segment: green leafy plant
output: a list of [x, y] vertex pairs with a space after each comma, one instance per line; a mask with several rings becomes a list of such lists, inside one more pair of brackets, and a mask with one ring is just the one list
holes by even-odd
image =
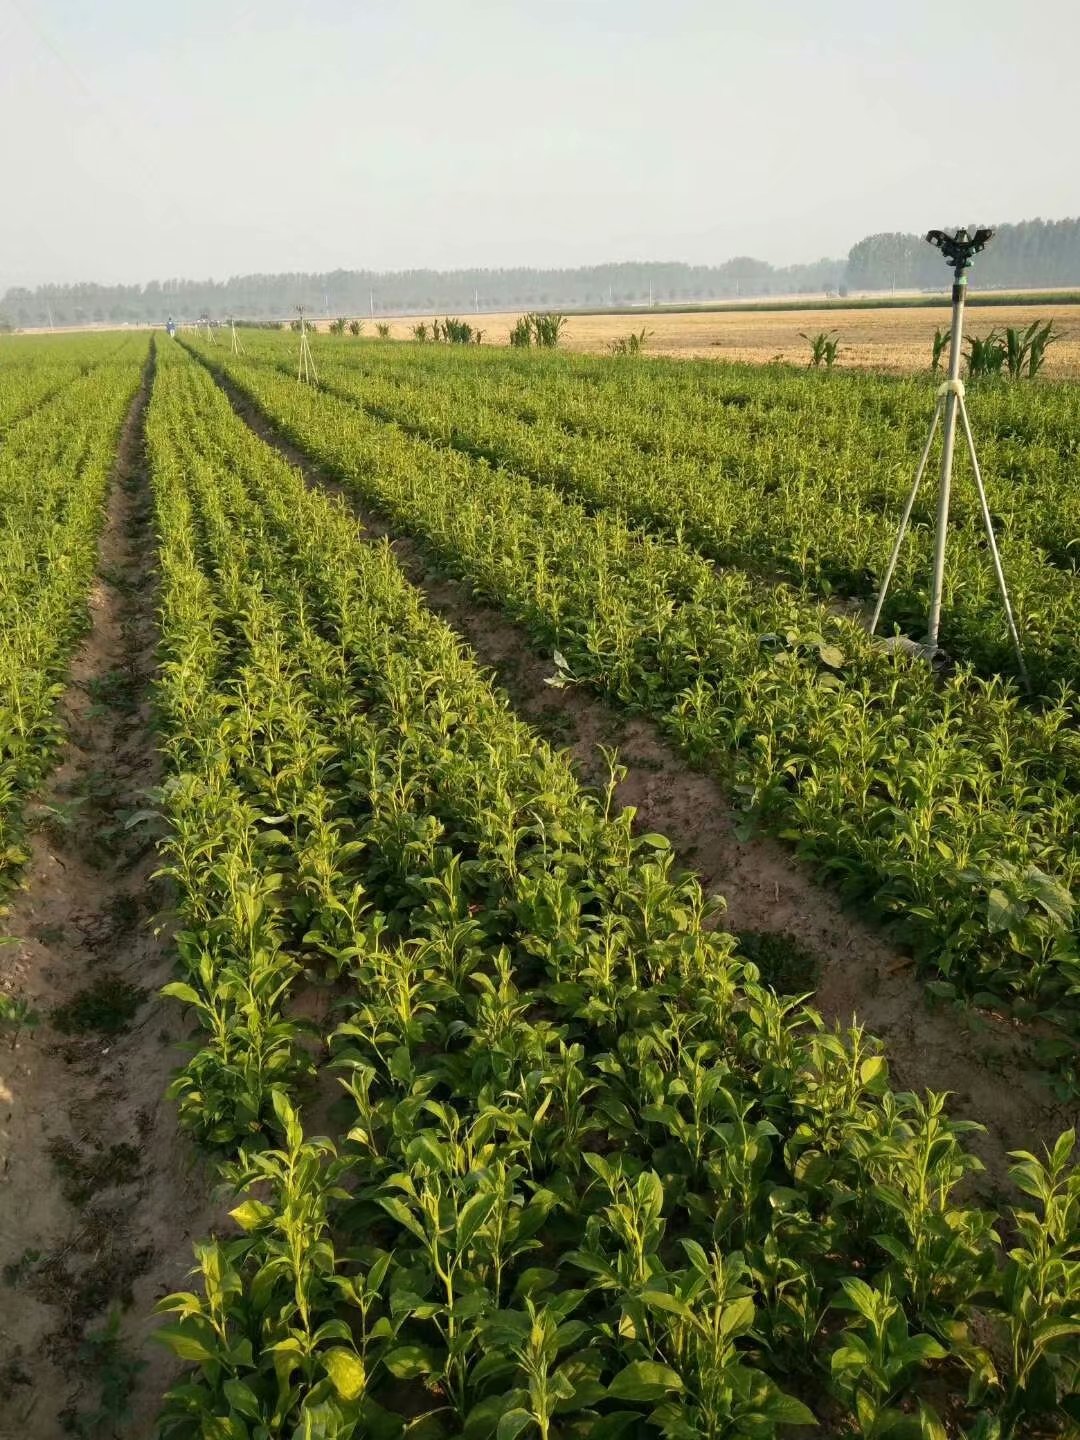
[[[859, 1425], [858, 1433], [868, 1440], [902, 1432], [905, 1417], [893, 1402], [902, 1391], [904, 1379], [915, 1366], [945, 1358], [947, 1352], [937, 1339], [928, 1334], [911, 1334], [901, 1307], [894, 1298], [887, 1279], [878, 1290], [857, 1277], [842, 1282], [843, 1295], [834, 1302], [838, 1308], [852, 1312], [856, 1318], [845, 1331], [840, 1344], [831, 1357], [832, 1374], [839, 1392], [850, 1402]], [[907, 1432], [916, 1435], [926, 1432], [922, 1422]], [[921, 1407], [927, 1420], [941, 1425], [925, 1406]]]
[[1018, 1162], [1009, 1173], [1021, 1191], [1037, 1202], [1037, 1210], [1013, 1211], [1019, 1242], [1010, 1250], [1002, 1291], [1001, 1315], [1009, 1333], [1011, 1360], [1005, 1408], [1006, 1434], [1024, 1432], [1016, 1428], [1038, 1416], [1059, 1413], [1059, 1400], [1073, 1420], [1078, 1412], [1077, 1393], [1080, 1388], [1080, 1228], [1080, 1171], [1073, 1159], [1075, 1131], [1063, 1132], [1044, 1162], [1029, 1152], [1014, 1152]]
[[568, 319], [563, 314], [547, 312], [534, 312], [527, 317], [531, 326], [535, 346], [544, 349], [556, 349]]
[[[620, 769], [595, 794], [513, 714], [480, 668], [405, 579], [390, 547], [358, 540], [354, 517], [247, 430], [205, 369], [180, 348], [161, 363], [147, 428], [161, 566], [164, 861], [177, 898], [181, 1002], [202, 1034], [177, 1084], [187, 1122], [224, 1153], [242, 1236], [200, 1248], [195, 1288], [166, 1302], [175, 1348], [192, 1368], [167, 1401], [166, 1436], [214, 1425], [396, 1435], [404, 1403], [418, 1433], [601, 1435], [647, 1427], [680, 1440], [803, 1424], [941, 1440], [929, 1393], [956, 1429], [1001, 1433], [1017, 1390], [1012, 1359], [982, 1354], [973, 1336], [1009, 1311], [995, 1217], [963, 1197], [976, 1164], [941, 1098], [893, 1092], [882, 1047], [860, 1031], [832, 1029], [798, 997], [769, 989], [661, 834], [639, 834], [616, 798]], [[1034, 858], [1070, 854], [1069, 709], [1032, 716], [1001, 683], [939, 679], [875, 651], [857, 625], [801, 592], [715, 566], [669, 512], [694, 473], [670, 408], [638, 421], [667, 493], [668, 512], [628, 448], [610, 444], [581, 372], [614, 389], [622, 427], [656, 391], [646, 369], [551, 356], [526, 366], [490, 352], [374, 347], [341, 362], [323, 393], [299, 392], [267, 339], [256, 362], [210, 361], [349, 493], [422, 540], [433, 560], [510, 613], [571, 680], [658, 718], [691, 754], [724, 766], [763, 822], [785, 828], [926, 939], [926, 972], [1067, 1008], [1072, 976], [1063, 952], [1031, 982], [1012, 951], [1060, 931], [1059, 864]], [[755, 402], [740, 371], [720, 434]], [[1052, 1369], [1061, 1409], [1070, 1385], [1063, 1340]], [[992, 889], [1006, 894], [1009, 926], [992, 929]], [[333, 1131], [325, 1140], [301, 1128], [302, 1110]]]
[[1016, 380], [1024, 378], [1033, 379], [1043, 367], [1048, 347], [1060, 339], [1060, 333], [1055, 330], [1052, 322], [1033, 321], [1025, 330], [1015, 327], [1007, 327], [1004, 334], [1005, 366], [1011, 379]]
[[811, 352], [808, 367], [817, 368], [823, 365], [830, 370], [838, 357], [839, 349], [838, 331], [834, 329], [830, 331], [822, 331], [812, 336], [801, 331], [799, 335], [809, 343]]
[[644, 349], [646, 343], [652, 332], [647, 331], [643, 326], [640, 332], [632, 332], [627, 336], [615, 338], [609, 345], [610, 353], [614, 356], [638, 356]]
[[26, 997], [4, 993], [0, 993], [0, 1027], [10, 1034], [11, 1049], [16, 1047], [20, 1033], [24, 1030], [33, 1030], [40, 1022], [41, 1017]]
[[1005, 341], [995, 329], [983, 337], [973, 336], [969, 338], [967, 355], [969, 378], [975, 379], [1000, 377], [1004, 372], [1008, 358], [1008, 353]]
[[935, 374], [939, 371], [946, 353], [951, 347], [951, 329], [936, 328], [932, 341], [931, 372]]

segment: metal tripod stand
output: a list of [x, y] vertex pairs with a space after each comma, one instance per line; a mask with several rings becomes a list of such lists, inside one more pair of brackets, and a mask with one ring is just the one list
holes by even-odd
[[940, 230], [930, 231], [925, 239], [939, 248], [954, 272], [949, 369], [948, 380], [939, 388], [930, 430], [901, 519], [896, 541], [881, 585], [870, 624], [870, 634], [875, 633], [893, 576], [913, 509], [927, 467], [935, 433], [944, 413], [944, 427], [939, 476], [935, 539], [927, 638], [919, 653], [932, 660], [939, 652], [939, 632], [957, 417], [961, 422], [972, 466], [991, 557], [1021, 678], [1027, 689], [1029, 683], [1022, 650], [993, 526], [965, 401], [965, 386], [959, 375], [967, 275], [975, 254], [983, 249], [994, 233], [989, 229], [978, 229], [971, 238], [963, 227], [951, 236]]
[[296, 306], [297, 310], [300, 316], [300, 353], [298, 373], [298, 382], [305, 383], [318, 384], [318, 378], [308, 338], [303, 306]]
[[231, 353], [234, 355], [244, 355], [246, 352], [242, 343], [237, 336], [234, 317], [230, 317], [231, 345]]

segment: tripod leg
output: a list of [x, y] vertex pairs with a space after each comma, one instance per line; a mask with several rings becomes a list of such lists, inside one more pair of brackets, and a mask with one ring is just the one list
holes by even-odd
[[961, 395], [958, 399], [961, 420], [971, 461], [996, 578], [1000, 590], [1009, 631], [1016, 657], [1019, 670], [1025, 689], [1031, 689], [1001, 560], [994, 532], [986, 494], [976, 453], [973, 435], [964, 400]]
[[896, 541], [879, 592], [868, 632], [873, 635], [879, 622], [884, 603], [898, 560], [904, 536], [908, 526], [916, 497], [926, 469], [934, 436], [942, 413], [943, 400], [939, 397], [935, 410], [930, 429], [913, 484], [908, 496], [900, 523]]

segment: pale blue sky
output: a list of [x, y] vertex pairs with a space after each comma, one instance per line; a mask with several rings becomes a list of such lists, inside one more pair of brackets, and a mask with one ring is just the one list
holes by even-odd
[[1076, 81], [1080, 9], [1074, 0], [981, 0], [964, 8], [934, 0], [651, 0], [315, 0], [0, 0], [0, 293], [7, 285], [85, 279], [109, 281], [294, 269], [580, 263], [636, 258], [718, 261], [745, 252], [779, 263], [842, 253], [866, 232], [1080, 213], [1080, 89]]

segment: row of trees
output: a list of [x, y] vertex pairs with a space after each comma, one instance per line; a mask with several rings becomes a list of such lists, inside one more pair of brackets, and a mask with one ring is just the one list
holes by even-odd
[[451, 271], [417, 270], [388, 273], [338, 270], [326, 273], [290, 273], [235, 276], [224, 282], [171, 279], [142, 286], [62, 285], [9, 289], [0, 303], [0, 310], [19, 325], [157, 321], [170, 313], [177, 317], [247, 318], [288, 317], [299, 303], [315, 318], [355, 313], [365, 315], [510, 309], [583, 308], [634, 304], [692, 302], [727, 296], [791, 293], [836, 288], [844, 263], [826, 260], [810, 265], [781, 268], [744, 256], [719, 266], [694, 266], [676, 262], [624, 263], [556, 270], [525, 268]]
[[[939, 254], [915, 234], [881, 234], [858, 241], [845, 260], [822, 259], [812, 264], [780, 267], [749, 257], [737, 257], [715, 267], [674, 262], [631, 262], [569, 269], [415, 270], [389, 273], [345, 270], [327, 272], [242, 275], [221, 282], [173, 279], [128, 286], [81, 284], [9, 289], [0, 302], [0, 320], [19, 326], [160, 321], [170, 313], [180, 320], [201, 316], [250, 318], [287, 317], [299, 303], [315, 316], [529, 309], [533, 310], [698, 302], [715, 299], [873, 290], [946, 287], [948, 276]], [[1080, 219], [1003, 224], [990, 247], [977, 261], [979, 287], [1080, 286]]]
[[[975, 272], [978, 288], [1054, 288], [1080, 285], [1080, 219], [1049, 221], [1039, 219], [998, 226], [989, 247], [975, 258]], [[846, 284], [853, 289], [940, 289], [949, 285], [949, 271], [939, 252], [927, 243], [921, 234], [886, 233], [870, 236], [858, 242], [849, 253], [846, 270]]]

